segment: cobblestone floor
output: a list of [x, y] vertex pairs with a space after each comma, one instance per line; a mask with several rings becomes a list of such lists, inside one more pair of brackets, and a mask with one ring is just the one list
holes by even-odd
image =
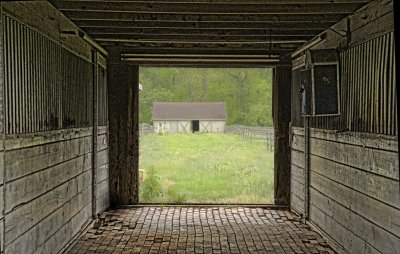
[[335, 253], [327, 244], [319, 234], [300, 222], [298, 217], [287, 211], [256, 208], [243, 208], [239, 207], [229, 208], [162, 207], [145, 207], [139, 208], [115, 210], [103, 213], [93, 229], [89, 230], [72, 248], [69, 252], [70, 254], [109, 253]]

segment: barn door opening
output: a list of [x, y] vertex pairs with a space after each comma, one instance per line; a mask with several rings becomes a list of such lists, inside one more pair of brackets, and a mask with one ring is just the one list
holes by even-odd
[[193, 120], [192, 123], [192, 131], [193, 133], [198, 132], [200, 131], [200, 127], [199, 120]]
[[272, 69], [259, 68], [190, 68], [141, 67], [139, 73], [142, 89], [139, 94], [139, 203], [155, 204], [274, 204], [274, 131], [272, 121]]

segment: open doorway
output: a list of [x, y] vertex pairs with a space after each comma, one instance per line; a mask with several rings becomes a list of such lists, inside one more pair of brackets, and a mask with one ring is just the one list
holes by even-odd
[[193, 120], [192, 123], [192, 131], [193, 133], [198, 132], [199, 132], [200, 128], [200, 125], [199, 120]]
[[140, 203], [209, 204], [272, 204], [274, 189], [274, 167], [272, 115], [272, 70], [263, 68], [230, 69], [220, 68], [171, 68], [141, 67], [140, 72], [140, 81], [144, 88], [139, 93], [140, 150], [139, 165], [140, 169], [139, 196]]

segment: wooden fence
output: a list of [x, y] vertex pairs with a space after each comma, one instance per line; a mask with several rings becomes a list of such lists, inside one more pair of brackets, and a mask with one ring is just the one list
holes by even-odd
[[225, 133], [233, 133], [238, 135], [246, 140], [250, 142], [253, 140], [265, 140], [266, 146], [268, 150], [272, 151], [274, 147], [274, 131], [273, 127], [257, 127], [238, 125], [234, 125], [230, 126], [226, 126], [225, 129]]
[[153, 125], [148, 124], [144, 123], [139, 125], [139, 135], [143, 135], [147, 134], [154, 133], [154, 129]]

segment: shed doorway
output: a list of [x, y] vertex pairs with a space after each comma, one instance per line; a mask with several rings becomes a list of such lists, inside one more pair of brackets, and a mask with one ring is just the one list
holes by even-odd
[[139, 74], [142, 87], [139, 96], [139, 204], [206, 204], [221, 205], [238, 204], [265, 205], [274, 204], [274, 137], [272, 121], [272, 69], [262, 68], [203, 68], [141, 67]]
[[199, 132], [200, 128], [199, 120], [196, 120], [192, 121], [192, 131], [193, 133], [198, 132]]

